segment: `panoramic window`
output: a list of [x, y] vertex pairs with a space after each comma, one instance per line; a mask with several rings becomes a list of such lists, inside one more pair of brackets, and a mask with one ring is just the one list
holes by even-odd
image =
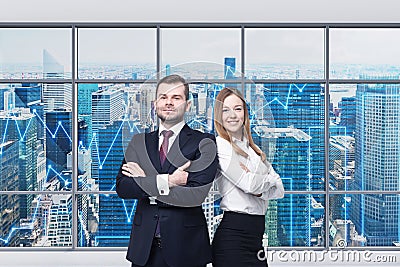
[[[397, 42], [400, 32], [397, 28], [362, 28], [322, 25], [298, 28], [292, 25], [270, 28], [268, 24], [248, 25], [137, 25], [133, 24], [118, 28], [111, 25], [64, 24], [25, 28], [0, 26], [0, 209], [2, 213], [0, 224], [0, 247], [62, 247], [70, 249], [119, 247], [125, 251], [136, 210], [137, 200], [121, 200], [115, 193], [115, 179], [127, 146], [133, 135], [152, 131], [158, 127], [154, 106], [156, 84], [160, 78], [173, 73], [180, 74], [190, 82], [191, 109], [185, 114], [185, 121], [191, 127], [200, 131], [216, 134], [212, 119], [216, 94], [226, 86], [243, 91], [250, 117], [252, 136], [282, 179], [287, 193], [283, 199], [270, 201], [265, 218], [265, 242], [271, 247], [304, 247], [308, 248], [353, 247], [393, 247], [400, 242], [400, 136], [400, 81]], [[223, 215], [218, 189], [213, 187], [203, 205], [211, 239]]]

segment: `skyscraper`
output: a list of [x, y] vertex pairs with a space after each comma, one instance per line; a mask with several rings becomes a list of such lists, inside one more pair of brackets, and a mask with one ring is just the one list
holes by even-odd
[[[324, 178], [324, 100], [323, 88], [318, 84], [264, 84], [264, 95], [267, 103], [271, 108], [276, 127], [281, 130], [282, 137], [276, 140], [276, 151], [273, 164], [275, 169], [281, 176], [286, 190], [324, 190], [323, 182]], [[311, 246], [316, 237], [311, 226], [312, 222], [320, 220], [321, 214], [312, 202], [323, 203], [325, 199], [321, 199], [316, 195], [303, 195], [288, 195], [282, 200], [278, 201], [278, 237], [279, 244], [285, 246]]]
[[[15, 108], [9, 113], [0, 114], [0, 132], [8, 137], [3, 141], [16, 141], [18, 145], [18, 183], [19, 181], [18, 190], [24, 191], [28, 190], [30, 191], [37, 190], [37, 152], [36, 148], [37, 136], [37, 126], [35, 116], [29, 112], [29, 109], [21, 108]], [[33, 195], [28, 194], [19, 196], [20, 206], [20, 218], [26, 218], [30, 211], [30, 207]]]
[[[11, 190], [18, 190], [19, 185], [18, 182], [18, 164], [19, 152], [18, 142], [13, 140], [0, 143], [1, 158], [0, 156], [0, 171], [1, 175], [0, 184], [0, 190], [4, 191]], [[0, 209], [2, 213], [0, 228], [0, 247], [5, 246], [14, 246], [18, 245], [16, 236], [12, 232], [12, 228], [19, 222], [20, 216], [18, 195], [12, 195], [2, 194], [0, 197]], [[0, 119], [0, 126], [2, 124]]]
[[[354, 137], [348, 136], [330, 136], [329, 161], [329, 172], [330, 176], [329, 179], [331, 187], [335, 190], [351, 190], [354, 179], [355, 151], [355, 141]], [[330, 218], [332, 221], [340, 219], [343, 220], [350, 220], [350, 197], [343, 195], [337, 194], [330, 197], [330, 205], [329, 210]]]
[[338, 106], [341, 110], [340, 118], [340, 122], [339, 125], [342, 126], [346, 127], [346, 133], [349, 135], [354, 136], [354, 134], [356, 127], [356, 98], [354, 97], [342, 97], [341, 101], [339, 103], [338, 101]]
[[72, 140], [71, 136], [72, 130], [72, 111], [61, 110], [57, 110], [49, 111], [45, 113], [45, 119], [48, 130], [49, 129], [46, 133], [46, 153], [47, 165], [60, 172], [67, 167], [67, 154], [71, 152], [72, 148]]
[[[95, 238], [98, 246], [116, 247], [127, 246], [131, 228], [131, 222], [133, 218], [136, 207], [136, 200], [123, 200], [114, 195], [107, 195], [101, 194], [99, 200], [99, 218], [98, 232]], [[131, 132], [127, 123], [120, 119], [110, 124], [98, 129], [99, 147], [99, 177], [98, 182], [100, 191], [112, 191], [115, 187], [115, 179], [124, 156], [124, 150], [133, 134], [138, 132]]]
[[[237, 79], [237, 77], [235, 77], [236, 67], [236, 58], [225, 57], [224, 60], [224, 79], [233, 80], [233, 79]], [[226, 85], [225, 83], [225, 87], [232, 88], [239, 88], [238, 85], [238, 84], [231, 83], [227, 83]]]
[[[355, 165], [355, 190], [400, 190], [400, 166], [399, 162], [400, 154], [400, 143], [399, 134], [400, 86], [391, 84], [359, 84], [356, 90], [356, 142]], [[390, 246], [395, 241], [400, 241], [400, 200], [398, 195], [382, 194], [369, 194], [367, 195], [355, 195], [352, 215], [352, 219], [359, 233], [366, 237], [368, 246]], [[391, 77], [382, 77], [386, 79]]]
[[92, 94], [95, 92], [99, 90], [98, 85], [99, 84], [79, 84], [78, 87], [78, 114], [80, 115], [84, 115], [91, 114], [92, 112]]
[[165, 68], [166, 76], [169, 76], [171, 73], [171, 68], [170, 64], [167, 64]]
[[225, 57], [224, 60], [224, 79], [233, 79], [235, 78], [236, 64], [236, 58], [229, 57]]
[[92, 93], [92, 126], [94, 131], [106, 125], [111, 124], [116, 120], [120, 119], [124, 112], [124, 100], [124, 92], [120, 89], [115, 89], [112, 87], [107, 87]]
[[[43, 86], [43, 101], [45, 105], [45, 110], [64, 109], [68, 110], [72, 108], [72, 89], [71, 84], [58, 83], [44, 83]], [[43, 50], [43, 74], [45, 79], [60, 79], [64, 78], [64, 66], [58, 63], [56, 59], [46, 50]]]
[[15, 106], [18, 107], [22, 107], [26, 108], [39, 103], [41, 102], [41, 95], [42, 89], [41, 85], [37, 84], [23, 84], [20, 86], [14, 87], [15, 96], [16, 96], [15, 102]]
[[48, 235], [48, 239], [51, 246], [72, 246], [72, 195], [52, 195], [52, 204], [50, 210], [49, 216]]

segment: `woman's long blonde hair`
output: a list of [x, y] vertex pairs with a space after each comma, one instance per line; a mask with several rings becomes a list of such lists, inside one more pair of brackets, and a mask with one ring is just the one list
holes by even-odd
[[232, 141], [231, 137], [223, 126], [222, 123], [222, 116], [223, 104], [226, 98], [231, 95], [235, 95], [241, 99], [243, 105], [244, 113], [243, 134], [247, 139], [251, 148], [260, 156], [262, 161], [265, 161], [266, 157], [265, 153], [260, 150], [255, 144], [252, 138], [250, 130], [250, 126], [249, 113], [243, 96], [239, 90], [232, 88], [224, 88], [217, 95], [214, 107], [214, 124], [217, 132], [219, 136], [226, 140], [230, 142], [235, 152], [247, 158], [248, 154], [244, 151]]

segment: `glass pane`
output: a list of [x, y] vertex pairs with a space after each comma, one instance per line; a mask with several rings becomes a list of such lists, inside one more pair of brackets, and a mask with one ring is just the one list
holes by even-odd
[[0, 210], [5, 211], [2, 217], [0, 232], [0, 247], [72, 247], [72, 195], [68, 194], [36, 195], [3, 195], [0, 195]]
[[177, 73], [182, 75], [188, 79], [220, 79], [224, 78], [229, 79], [236, 79], [241, 77], [240, 68], [240, 29], [162, 29], [162, 38], [161, 42], [162, 48], [161, 58], [163, 75], [167, 75], [170, 73]]
[[71, 48], [71, 29], [27, 29], [23, 28], [19, 29], [3, 29], [0, 29], [0, 79], [44, 79], [42, 78], [56, 79], [71, 78], [72, 63]]
[[156, 72], [156, 29], [78, 29], [78, 77], [81, 79], [132, 79], [132, 80], [153, 78]]
[[[115, 194], [86, 194], [78, 196], [78, 247], [127, 247], [129, 243], [129, 239], [137, 204], [137, 200], [127, 200], [121, 199]], [[210, 236], [212, 237], [221, 218], [220, 217], [221, 212], [219, 208], [218, 195], [210, 193], [203, 203], [202, 207], [207, 221]]]
[[[158, 119], [153, 107], [156, 84], [148, 83], [144, 84], [78, 84], [78, 167], [79, 171], [78, 182], [79, 190], [92, 190], [111, 191], [115, 190], [115, 178], [121, 165], [126, 147], [134, 134], [152, 131], [158, 127]], [[224, 86], [219, 84], [197, 84], [190, 84], [190, 98], [192, 102], [191, 109], [185, 114], [185, 120], [190, 127], [201, 131], [214, 133], [212, 115], [215, 96]]]
[[400, 36], [400, 29], [330, 29], [330, 77], [337, 79], [375, 79], [382, 75], [394, 78], [397, 78], [400, 71], [400, 52], [398, 48], [398, 43]]
[[83, 247], [127, 247], [129, 243], [129, 239], [132, 223], [136, 208], [137, 200], [122, 200], [115, 194], [108, 195], [100, 194], [90, 195], [86, 194], [78, 196], [78, 246]]
[[400, 163], [400, 139], [399, 135], [400, 123], [399, 117], [400, 103], [400, 84], [363, 84], [353, 85], [332, 85], [330, 92], [331, 99], [330, 110], [330, 161], [329, 165], [330, 177], [330, 185], [332, 189], [345, 190], [399, 190]]
[[47, 190], [54, 191], [71, 189], [72, 159], [72, 139], [71, 135], [72, 127], [72, 115], [71, 106], [72, 98], [71, 84], [2, 84], [0, 88], [0, 132], [1, 136], [0, 153], [2, 172], [11, 180], [16, 180], [18, 184], [6, 185], [2, 190], [10, 191], [17, 190], [21, 191], [30, 190]]
[[324, 29], [289, 29], [281, 28], [279, 29], [246, 29], [245, 34], [245, 54], [246, 58], [245, 75], [250, 79], [322, 79], [324, 76]]
[[275, 145], [270, 149], [263, 147], [264, 152], [270, 151], [274, 152], [273, 159], [273, 165], [276, 170], [284, 180], [285, 188], [291, 190], [324, 190], [324, 160], [324, 87], [322, 84], [257, 84], [256, 86], [252, 85], [247, 85], [245, 92], [246, 100], [250, 103], [255, 103], [259, 107], [264, 107], [263, 111], [270, 109], [273, 115], [259, 113], [255, 115], [266, 117], [262, 121], [271, 121], [275, 124], [257, 124], [252, 128], [258, 135], [261, 140], [275, 139], [275, 141], [266, 143]]
[[[286, 194], [284, 198], [279, 200], [271, 201], [266, 216], [266, 232], [268, 235], [268, 244], [271, 246], [289, 246], [293, 247], [298, 246], [312, 247], [319, 246], [325, 246], [324, 234], [325, 221], [324, 217], [325, 207], [325, 196], [321, 195], [312, 195], [308, 194], [302, 195]], [[290, 188], [284, 188], [288, 190]]]
[[334, 247], [357, 246], [394, 246], [398, 243], [400, 234], [400, 214], [399, 210], [400, 204], [400, 195], [380, 194], [370, 194], [366, 195], [362, 194], [348, 194], [344, 195], [340, 194], [330, 195], [330, 205], [329, 212], [330, 216], [329, 229], [330, 236], [329, 244]]
[[95, 190], [110, 191], [115, 190], [115, 178], [121, 165], [124, 156], [124, 152], [133, 135], [138, 133], [147, 132], [154, 128], [157, 121], [152, 111], [152, 105], [155, 98], [155, 84], [78, 84], [78, 152], [79, 186], [78, 190]]

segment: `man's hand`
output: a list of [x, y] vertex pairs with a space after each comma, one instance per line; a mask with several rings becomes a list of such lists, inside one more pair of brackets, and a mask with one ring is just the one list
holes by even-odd
[[133, 162], [128, 162], [122, 166], [122, 174], [123, 174], [129, 177], [145, 177], [146, 175], [143, 170], [137, 163]]
[[188, 161], [188, 162], [181, 166], [176, 169], [172, 174], [168, 176], [168, 183], [170, 188], [180, 185], [185, 185], [187, 182], [188, 175], [189, 173], [185, 171], [190, 165], [192, 161]]

